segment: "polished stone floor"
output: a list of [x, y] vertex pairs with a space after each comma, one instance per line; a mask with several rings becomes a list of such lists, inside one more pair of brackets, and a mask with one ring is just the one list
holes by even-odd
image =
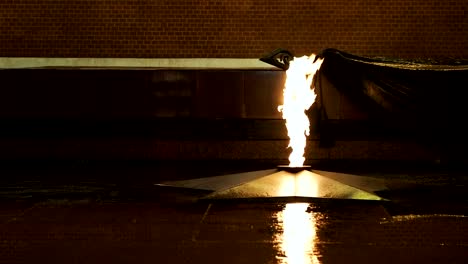
[[[130, 165], [121, 163], [94, 164], [86, 161], [68, 163], [4, 163], [1, 169], [0, 206], [0, 263], [311, 263], [465, 263], [468, 258], [468, 176], [463, 171], [432, 168], [375, 167], [367, 169], [346, 166], [336, 167], [340, 172], [369, 177], [385, 185], [385, 190], [375, 192], [386, 200], [333, 199], [310, 197], [258, 197], [210, 199], [201, 199], [213, 193], [209, 190], [158, 186], [159, 182], [194, 180], [207, 177], [271, 169], [271, 164], [256, 164], [179, 162], [154, 164], [140, 163]], [[319, 168], [329, 172], [331, 168]]]

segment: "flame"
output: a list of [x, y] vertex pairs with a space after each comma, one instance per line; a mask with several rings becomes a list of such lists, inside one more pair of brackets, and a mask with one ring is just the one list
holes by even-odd
[[319, 58], [314, 62], [316, 55], [312, 54], [313, 55], [296, 58], [290, 62], [289, 68], [286, 72], [286, 80], [283, 92], [284, 101], [282, 105], [278, 106], [278, 111], [282, 112], [282, 116], [286, 121], [286, 125], [290, 141], [288, 147], [291, 147], [292, 151], [289, 157], [290, 167], [299, 167], [303, 166], [305, 159], [304, 154], [306, 143], [306, 138], [310, 132], [310, 123], [305, 111], [308, 110], [315, 101], [316, 95], [314, 89], [316, 87], [311, 87], [315, 74], [319, 69], [324, 59]]

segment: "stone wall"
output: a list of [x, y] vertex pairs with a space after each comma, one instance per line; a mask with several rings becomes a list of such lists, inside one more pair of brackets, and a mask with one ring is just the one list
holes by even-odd
[[[199, 70], [69, 69], [46, 69], [12, 69], [0, 71], [0, 78], [3, 84], [0, 94], [0, 159], [34, 159], [112, 160], [285, 160], [289, 154], [286, 128], [277, 107], [281, 102], [285, 72], [277, 70]], [[382, 130], [367, 123], [367, 113], [362, 111], [324, 79], [322, 88], [323, 104], [328, 113], [327, 127], [319, 120], [313, 109], [309, 113], [311, 117], [312, 131], [306, 151], [308, 162], [331, 160], [399, 160], [408, 161], [437, 159], [439, 154], [418, 141], [386, 129]]]

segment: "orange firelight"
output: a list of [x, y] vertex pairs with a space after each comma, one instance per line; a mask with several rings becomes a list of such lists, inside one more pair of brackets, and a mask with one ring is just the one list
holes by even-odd
[[314, 76], [321, 66], [323, 59], [319, 58], [314, 62], [316, 58], [315, 54], [308, 56], [296, 57], [290, 62], [290, 66], [286, 72], [286, 80], [283, 92], [284, 101], [282, 105], [278, 106], [278, 111], [282, 112], [282, 116], [286, 121], [287, 130], [290, 141], [288, 146], [293, 150], [289, 157], [290, 167], [303, 167], [305, 159], [304, 155], [306, 144], [306, 138], [310, 132], [310, 123], [305, 111], [308, 110], [315, 101], [316, 95], [312, 83]]

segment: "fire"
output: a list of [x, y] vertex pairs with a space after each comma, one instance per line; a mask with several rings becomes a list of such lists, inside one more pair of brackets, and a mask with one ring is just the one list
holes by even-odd
[[314, 89], [316, 87], [311, 87], [315, 73], [320, 69], [323, 59], [319, 58], [314, 62], [316, 57], [314, 53], [313, 55], [296, 58], [290, 62], [289, 68], [286, 72], [286, 80], [283, 92], [284, 101], [282, 105], [278, 106], [278, 111], [282, 112], [283, 119], [286, 119], [286, 126], [290, 140], [288, 147], [291, 147], [292, 151], [289, 157], [290, 167], [300, 167], [304, 165], [305, 158], [304, 153], [306, 145], [306, 138], [310, 132], [310, 123], [305, 111], [308, 110], [315, 101], [316, 95]]

